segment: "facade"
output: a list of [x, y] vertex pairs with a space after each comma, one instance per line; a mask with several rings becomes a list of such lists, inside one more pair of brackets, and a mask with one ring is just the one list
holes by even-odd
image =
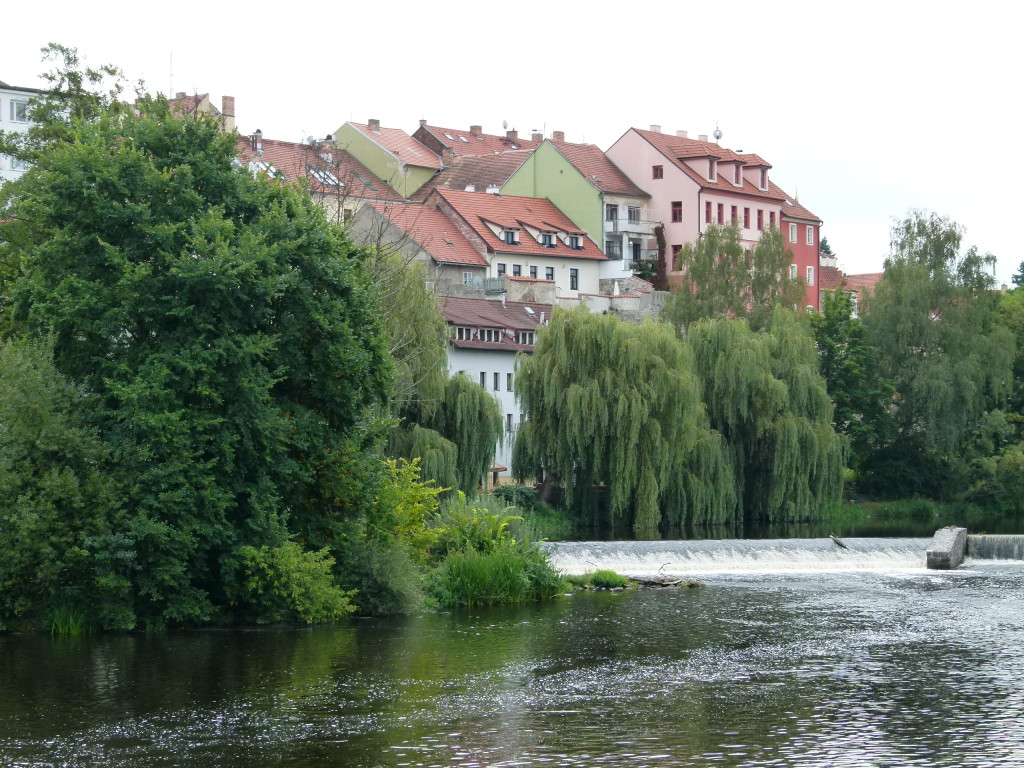
[[386, 182], [402, 199], [407, 199], [441, 170], [442, 164], [440, 156], [400, 129], [382, 128], [378, 119], [370, 119], [367, 124], [347, 122], [337, 129], [333, 137], [336, 148], [347, 151], [375, 175]]
[[818, 310], [820, 306], [819, 294], [822, 267], [819, 252], [821, 220], [795, 200], [786, 199], [783, 204], [781, 229], [785, 245], [793, 254], [790, 275], [791, 279], [803, 279], [805, 286], [805, 296], [804, 305]]
[[441, 311], [449, 327], [450, 341], [448, 360], [451, 374], [464, 373], [477, 382], [499, 402], [505, 426], [504, 439], [499, 445], [487, 484], [494, 486], [510, 474], [512, 448], [516, 432], [522, 420], [522, 413], [515, 395], [515, 363], [518, 355], [532, 353], [538, 330], [551, 315], [551, 304], [495, 301], [448, 297], [440, 300]]
[[[0, 80], [0, 130], [4, 131], [26, 133], [30, 125], [29, 116], [29, 101], [39, 93], [38, 89], [8, 85]], [[19, 178], [28, 168], [28, 164], [7, 155], [0, 154], [0, 183]]]
[[222, 102], [220, 110], [212, 104], [208, 93], [188, 95], [184, 92], [177, 92], [174, 98], [168, 101], [173, 112], [183, 115], [207, 114], [220, 120], [222, 130], [229, 133], [236, 129], [235, 117], [236, 117], [234, 96], [222, 96]]
[[595, 145], [545, 140], [510, 178], [502, 188], [503, 193], [547, 198], [557, 205], [567, 216], [588, 232], [608, 258], [601, 270], [601, 279], [623, 280], [632, 276], [632, 264], [641, 260], [649, 251], [645, 244], [653, 237], [654, 224], [647, 218], [647, 204], [651, 196], [634, 183]]

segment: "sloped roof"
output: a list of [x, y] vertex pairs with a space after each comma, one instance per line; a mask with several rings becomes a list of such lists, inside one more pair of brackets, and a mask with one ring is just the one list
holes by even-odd
[[[439, 189], [433, 192], [450, 205], [486, 244], [489, 252], [515, 253], [539, 256], [600, 260], [606, 260], [606, 256], [589, 237], [551, 202], [547, 199]], [[486, 222], [490, 222], [500, 227], [516, 227], [529, 226], [542, 231], [580, 234], [581, 249], [571, 249], [555, 237], [556, 244], [553, 248], [542, 245], [524, 232], [518, 245], [508, 245], [495, 234]]]
[[443, 145], [450, 148], [455, 155], [461, 155], [465, 156], [487, 154], [511, 150], [530, 149], [536, 148], [540, 143], [521, 136], [514, 141], [503, 135], [481, 134], [477, 137], [469, 130], [454, 129], [428, 125], [421, 127], [430, 133]]
[[[452, 325], [476, 328], [498, 328], [516, 331], [536, 331], [540, 325], [541, 315], [550, 320], [553, 305], [540, 303], [506, 302], [485, 299], [442, 297], [439, 301], [439, 307], [446, 321]], [[464, 340], [452, 339], [451, 343], [458, 348], [502, 350], [512, 352], [532, 350], [533, 345], [517, 344], [512, 336], [503, 333], [500, 341], [486, 341], [475, 339]]]
[[843, 285], [845, 276], [841, 270], [833, 266], [822, 265], [819, 269], [819, 275], [818, 280], [819, 288], [819, 292], [830, 292]]
[[636, 133], [647, 141], [703, 189], [729, 194], [738, 194], [781, 201], [788, 197], [769, 177], [767, 190], [762, 190], [744, 178], [740, 187], [735, 186], [731, 177], [726, 178], [726, 174], [719, 173], [713, 183], [687, 165], [684, 159], [695, 157], [713, 157], [722, 162], [732, 162], [741, 161], [746, 165], [768, 168], [772, 167], [756, 154], [739, 154], [715, 144], [673, 135], [633, 128]]
[[473, 156], [455, 156], [453, 165], [441, 171], [415, 192], [411, 199], [424, 200], [434, 188], [464, 190], [469, 185], [473, 185], [477, 191], [485, 191], [491, 185], [502, 187], [534, 150], [531, 149]]
[[822, 220], [794, 199], [787, 197], [783, 202], [781, 213], [783, 217], [808, 221], [821, 224]]
[[17, 86], [9, 84], [3, 81], [0, 81], [0, 88], [5, 88], [9, 90], [19, 91], [29, 93], [39, 93], [40, 89], [34, 88], [21, 86]]
[[442, 167], [441, 158], [403, 130], [392, 128], [371, 129], [368, 125], [349, 121], [348, 124], [354, 127], [366, 136], [408, 165], [429, 168], [437, 170]]
[[883, 276], [883, 272], [870, 273], [851, 274], [845, 275], [845, 284], [851, 290], [855, 291], [862, 296], [867, 295], [874, 295], [877, 284]]
[[406, 233], [438, 263], [487, 267], [488, 262], [469, 242], [450, 219], [438, 210], [423, 205], [407, 204], [388, 204], [377, 202], [371, 204], [378, 211]]
[[[240, 137], [236, 143], [238, 159], [244, 163], [260, 160], [269, 163], [291, 183], [305, 178], [312, 192], [366, 199], [398, 201], [403, 199], [347, 151], [331, 147], [319, 148], [308, 144], [267, 139], [262, 140], [263, 155], [259, 156], [253, 148], [249, 137]], [[340, 182], [342, 187], [327, 183], [332, 177]], [[332, 175], [317, 173], [313, 170], [328, 172]]]
[[651, 196], [642, 190], [611, 161], [600, 148], [592, 144], [580, 144], [565, 142], [550, 142], [596, 189], [606, 193], [647, 198]]

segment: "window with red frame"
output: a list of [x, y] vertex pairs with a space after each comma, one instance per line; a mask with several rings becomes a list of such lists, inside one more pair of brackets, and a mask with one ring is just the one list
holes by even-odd
[[682, 211], [682, 201], [671, 201], [671, 221], [675, 223], [682, 222], [683, 218]]
[[662, 165], [653, 165], [652, 168], [652, 179], [663, 179], [663, 170], [664, 170]]

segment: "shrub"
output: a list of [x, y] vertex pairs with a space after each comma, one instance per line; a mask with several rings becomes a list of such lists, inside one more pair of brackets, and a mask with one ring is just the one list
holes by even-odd
[[565, 586], [559, 574], [551, 567], [546, 555], [535, 546], [522, 547], [511, 543], [490, 551], [481, 551], [470, 549], [450, 552], [434, 572], [431, 584], [433, 594], [441, 605], [450, 607], [504, 604], [551, 598], [564, 591]]
[[467, 551], [490, 552], [496, 551], [515, 541], [509, 529], [510, 523], [517, 519], [514, 508], [508, 507], [498, 499], [476, 499], [471, 502], [460, 492], [445, 503], [434, 522], [434, 559], [441, 559], [451, 552]]
[[629, 579], [611, 570], [597, 570], [589, 575], [591, 584], [596, 588], [601, 588], [608, 589], [629, 587], [631, 583]]
[[342, 560], [341, 579], [344, 587], [354, 590], [355, 613], [365, 616], [386, 616], [407, 614], [421, 609], [424, 604], [424, 594], [422, 581], [422, 566], [416, 562], [407, 545], [400, 540], [374, 541], [355, 536], [344, 548]]

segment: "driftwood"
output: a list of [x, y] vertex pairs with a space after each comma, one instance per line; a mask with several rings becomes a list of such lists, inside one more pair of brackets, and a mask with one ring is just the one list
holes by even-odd
[[833, 534], [829, 534], [829, 537], [832, 541], [835, 544], [839, 547], [844, 549], [848, 549], [849, 547]]
[[672, 577], [659, 574], [655, 576], [639, 577], [630, 577], [630, 580], [635, 583], [640, 587], [656, 588], [679, 587], [693, 588], [705, 586], [702, 583], [695, 581]]

